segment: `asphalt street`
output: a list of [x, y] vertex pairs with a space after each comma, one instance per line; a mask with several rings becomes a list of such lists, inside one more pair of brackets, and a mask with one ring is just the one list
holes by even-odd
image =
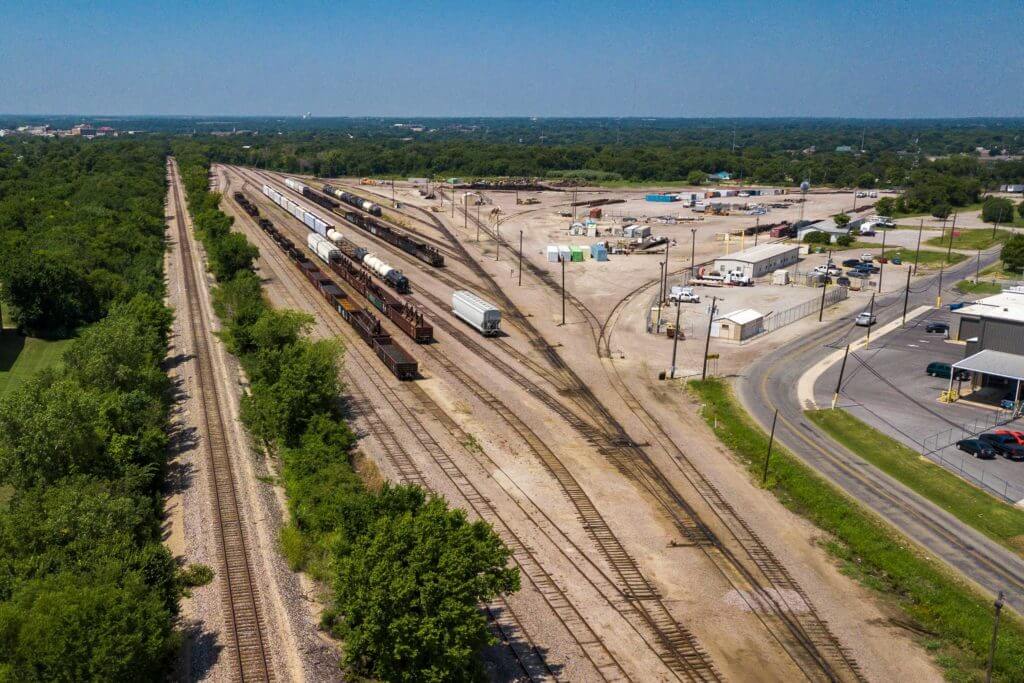
[[[795, 344], [783, 348], [756, 361], [738, 381], [737, 392], [745, 407], [763, 427], [769, 426], [776, 407], [780, 414], [775, 439], [828, 479], [873, 511], [927, 551], [972, 580], [991, 594], [1004, 589], [1008, 605], [1019, 613], [1024, 613], [1024, 558], [996, 543], [867, 463], [858, 456], [833, 441], [805, 418], [795, 388], [804, 372], [829, 354], [864, 335], [864, 328], [854, 327], [852, 317], [823, 324], [821, 329]], [[897, 292], [877, 298], [876, 305], [879, 325], [901, 317], [905, 294]], [[909, 298], [909, 308], [935, 303], [937, 276], [931, 276], [913, 285]], [[945, 271], [943, 300], [956, 300], [948, 288], [974, 271], [975, 264], [969, 261]], [[996, 262], [999, 248], [982, 253], [982, 267]]]

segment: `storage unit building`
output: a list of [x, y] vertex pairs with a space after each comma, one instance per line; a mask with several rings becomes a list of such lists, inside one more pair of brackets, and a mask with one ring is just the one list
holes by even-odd
[[716, 259], [714, 263], [714, 270], [723, 273], [741, 271], [744, 276], [752, 278], [757, 278], [797, 263], [800, 249], [799, 245], [777, 244], [767, 244], [753, 247]]
[[752, 309], [741, 309], [716, 317], [711, 323], [711, 337], [732, 341], [742, 341], [761, 333], [763, 329], [764, 315], [757, 311]]
[[983, 350], [989, 350], [1024, 355], [1024, 292], [1007, 291], [999, 294], [983, 298], [972, 304], [954, 311], [954, 320], [950, 330], [950, 338], [967, 343], [966, 355], [970, 356]]
[[596, 261], [608, 261], [608, 254], [606, 245], [602, 242], [600, 242], [593, 245], [591, 249], [593, 256]]
[[546, 251], [546, 257], [548, 262], [557, 263], [559, 260], [559, 251], [558, 246], [554, 245], [548, 245]]

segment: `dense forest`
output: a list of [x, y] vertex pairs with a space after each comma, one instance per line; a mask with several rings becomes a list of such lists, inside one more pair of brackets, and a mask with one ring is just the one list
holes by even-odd
[[158, 142], [97, 144], [71, 141], [32, 140], [0, 143], [0, 273], [4, 302], [23, 331], [51, 335], [79, 334], [56, 368], [42, 371], [0, 400], [0, 681], [100, 680], [160, 680], [179, 641], [172, 627], [185, 577], [161, 542], [161, 489], [165, 468], [170, 387], [163, 366], [172, 314], [162, 303], [164, 145]]
[[239, 232], [230, 232], [231, 219], [218, 209], [219, 195], [208, 191], [208, 149], [199, 144], [177, 143], [175, 147], [195, 224], [218, 280], [213, 303], [224, 326], [222, 337], [246, 370], [252, 389], [242, 402], [242, 422], [278, 457], [292, 520], [282, 533], [281, 545], [292, 568], [306, 570], [332, 589], [331, 601], [322, 625], [344, 640], [344, 666], [358, 674], [384, 680], [470, 681], [481, 677], [480, 650], [493, 641], [478, 605], [519, 587], [518, 569], [509, 567], [510, 552], [487, 523], [469, 520], [464, 512], [414, 486], [368, 486], [356, 471], [356, 438], [341, 416], [342, 385], [338, 373], [343, 351], [338, 340], [310, 340], [311, 315], [272, 308], [265, 301], [251, 263], [258, 253]]

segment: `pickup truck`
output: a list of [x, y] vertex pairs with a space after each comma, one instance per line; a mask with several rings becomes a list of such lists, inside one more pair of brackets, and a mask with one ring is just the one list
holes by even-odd
[[694, 292], [691, 287], [673, 286], [670, 293], [669, 298], [669, 302], [690, 303], [700, 303], [700, 296]]
[[740, 286], [753, 286], [754, 282], [753, 279], [747, 276], [741, 271], [734, 271], [727, 274], [725, 279], [728, 284]]

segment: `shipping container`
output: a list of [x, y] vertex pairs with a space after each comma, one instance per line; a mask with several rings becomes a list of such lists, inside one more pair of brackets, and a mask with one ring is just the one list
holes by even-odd
[[549, 245], [546, 250], [547, 262], [557, 263], [559, 260], [559, 248], [555, 245]]
[[645, 200], [651, 202], [673, 202], [680, 201], [679, 195], [673, 194], [657, 194], [654, 193], [646, 195]]
[[453, 292], [452, 301], [452, 313], [472, 326], [486, 336], [491, 336], [499, 333], [501, 315], [500, 310], [471, 292], [463, 290]]

